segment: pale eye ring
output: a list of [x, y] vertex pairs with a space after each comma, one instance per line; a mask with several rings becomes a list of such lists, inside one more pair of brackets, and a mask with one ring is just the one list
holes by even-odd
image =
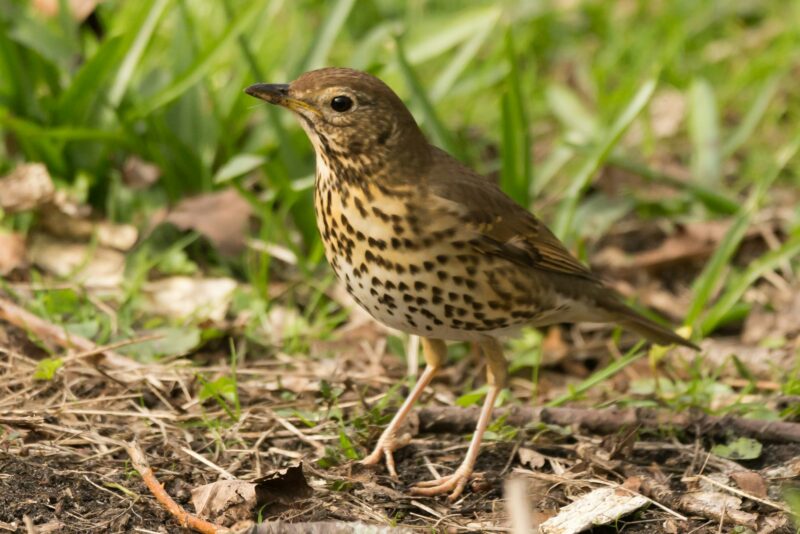
[[345, 112], [351, 109], [353, 105], [353, 100], [349, 96], [343, 95], [338, 95], [333, 97], [330, 103], [330, 107], [335, 111], [340, 112]]

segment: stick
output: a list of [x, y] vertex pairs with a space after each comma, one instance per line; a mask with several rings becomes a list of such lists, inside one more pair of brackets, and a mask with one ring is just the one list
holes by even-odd
[[145, 484], [158, 502], [166, 508], [176, 519], [182, 527], [189, 528], [204, 534], [217, 534], [218, 530], [217, 526], [213, 524], [192, 515], [187, 512], [168, 495], [162, 484], [158, 481], [148, 463], [144, 453], [138, 445], [134, 442], [127, 442], [123, 445], [129, 456], [134, 467], [142, 477]]
[[[800, 443], [800, 424], [780, 421], [762, 421], [731, 416], [717, 417], [694, 411], [676, 414], [646, 408], [630, 409], [597, 409], [554, 407], [524, 407], [505, 408], [494, 411], [494, 417], [506, 416], [506, 424], [519, 427], [534, 423], [543, 423], [564, 426], [576, 425], [590, 432], [602, 434], [612, 434], [624, 428], [636, 426], [652, 430], [662, 430], [666, 427], [676, 427], [693, 434], [707, 436], [726, 436], [732, 433], [770, 442]], [[478, 412], [476, 408], [441, 407], [429, 407], [419, 411], [420, 433], [470, 433], [478, 421]]]

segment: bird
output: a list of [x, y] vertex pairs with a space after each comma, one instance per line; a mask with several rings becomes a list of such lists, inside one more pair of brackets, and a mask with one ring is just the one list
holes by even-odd
[[541, 327], [560, 323], [599, 322], [615, 323], [659, 345], [678, 344], [698, 349], [692, 342], [647, 318], [624, 303], [622, 298], [581, 263], [539, 219], [504, 193], [497, 184], [430, 143], [401, 98], [379, 78], [350, 68], [329, 67], [306, 72], [290, 83], [258, 83], [245, 88], [247, 94], [291, 111], [309, 138], [316, 155], [314, 202], [316, 221], [329, 264], [356, 303], [384, 325], [420, 337], [426, 365], [413, 388], [371, 451], [360, 463], [373, 466], [384, 460], [390, 476], [397, 478], [393, 452], [408, 443], [408, 435], [398, 436], [402, 423], [446, 360], [446, 340], [477, 343], [485, 359], [488, 388], [468, 450], [460, 466], [451, 474], [415, 484], [410, 493], [423, 496], [448, 494], [451, 502], [458, 498], [472, 475], [482, 439], [508, 374], [501, 340], [525, 327]]

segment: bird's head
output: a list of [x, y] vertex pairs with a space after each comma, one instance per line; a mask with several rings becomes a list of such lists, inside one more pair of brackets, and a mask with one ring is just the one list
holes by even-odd
[[380, 167], [387, 162], [401, 160], [411, 164], [427, 149], [427, 143], [414, 119], [399, 97], [379, 79], [366, 73], [347, 68], [325, 68], [305, 73], [289, 84], [255, 84], [244, 90], [247, 94], [289, 109], [297, 116], [319, 155], [332, 163], [344, 159]]

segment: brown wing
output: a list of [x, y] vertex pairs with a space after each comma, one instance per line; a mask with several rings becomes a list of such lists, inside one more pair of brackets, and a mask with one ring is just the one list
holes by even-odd
[[577, 276], [597, 281], [596, 277], [570, 253], [552, 232], [529, 212], [517, 204], [488, 179], [468, 169], [442, 151], [436, 149], [428, 183], [432, 194], [437, 198], [475, 234], [470, 244], [483, 253], [495, 255], [522, 266]]

